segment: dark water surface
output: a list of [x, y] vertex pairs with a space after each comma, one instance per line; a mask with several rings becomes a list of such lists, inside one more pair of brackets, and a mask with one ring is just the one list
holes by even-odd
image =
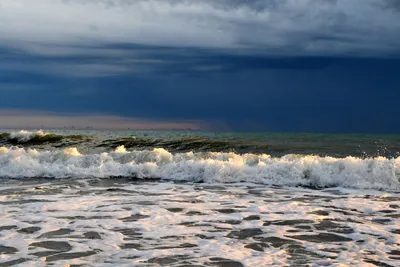
[[[171, 152], [205, 151], [224, 152], [267, 154], [274, 156], [281, 156], [289, 154], [316, 155], [338, 157], [354, 156], [359, 157], [374, 157], [378, 156], [391, 157], [398, 157], [400, 150], [400, 135], [339, 134], [313, 134], [291, 133], [221, 133], [186, 131], [92, 131], [48, 130], [50, 134], [43, 136], [38, 134], [29, 139], [23, 139], [24, 134], [12, 136], [11, 133], [19, 133], [14, 130], [0, 130], [0, 145], [15, 145], [27, 147], [36, 147], [43, 148], [76, 146], [88, 150], [105, 150], [123, 145], [127, 148], [141, 149], [164, 148]], [[35, 130], [29, 133], [35, 134]]]

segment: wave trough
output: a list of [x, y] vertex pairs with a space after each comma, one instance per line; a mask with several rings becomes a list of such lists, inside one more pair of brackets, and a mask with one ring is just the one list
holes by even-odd
[[48, 178], [100, 178], [121, 177], [143, 179], [161, 179], [181, 181], [216, 183], [226, 183], [247, 182], [272, 185], [326, 187], [341, 187], [363, 189], [400, 190], [400, 158], [391, 158], [380, 157], [363, 159], [354, 157], [339, 158], [329, 157], [293, 155], [286, 155], [282, 157], [272, 157], [266, 154], [243, 154], [212, 152], [200, 152], [172, 153], [162, 148], [155, 148], [151, 150], [139, 150], [127, 151], [123, 145], [113, 151], [93, 154], [82, 154], [78, 149], [73, 147], [61, 150], [43, 151], [32, 149], [14, 147], [8, 148], [0, 146], [0, 178], [22, 179], [43, 177]]

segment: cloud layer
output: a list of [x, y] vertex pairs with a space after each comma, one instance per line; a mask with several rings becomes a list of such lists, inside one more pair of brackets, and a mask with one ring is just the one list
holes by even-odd
[[[398, 0], [39, 0], [0, 0], [0, 110], [27, 110], [21, 115], [11, 117], [0, 112], [0, 123], [17, 123], [23, 127], [29, 123], [35, 128], [51, 122], [53, 126], [74, 125], [100, 127], [179, 128], [260, 131], [399, 132], [398, 112], [400, 57], [400, 7]], [[40, 112], [32, 118], [31, 110]], [[101, 114], [115, 114], [112, 118]], [[64, 113], [85, 115], [59, 115]]]
[[234, 53], [280, 55], [356, 55], [367, 56], [399, 54], [400, 41], [397, 35], [400, 30], [400, 15], [398, 3], [392, 0], [224, 0], [45, 0], [38, 1], [23, 0], [2, 0], [0, 4], [0, 42], [10, 47], [17, 47], [37, 54], [77, 54], [85, 52], [79, 46], [92, 46], [102, 44], [129, 43], [171, 47], [190, 47], [228, 50], [235, 49]]

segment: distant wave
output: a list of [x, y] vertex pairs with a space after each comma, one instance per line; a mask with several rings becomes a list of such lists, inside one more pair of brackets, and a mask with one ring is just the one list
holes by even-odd
[[91, 138], [81, 135], [59, 135], [51, 133], [44, 132], [40, 130], [35, 132], [26, 131], [25, 129], [20, 131], [7, 133], [0, 133], [0, 144], [7, 144], [16, 145], [20, 144], [25, 145], [38, 145], [48, 143], [55, 143], [60, 142], [64, 140], [76, 141], [81, 140], [83, 141]]
[[363, 159], [353, 157], [341, 158], [293, 155], [288, 155], [281, 157], [274, 157], [264, 154], [246, 154], [240, 155], [233, 153], [203, 152], [171, 153], [161, 147], [150, 150], [140, 150], [127, 151], [125, 147], [121, 146], [110, 152], [83, 155], [75, 148], [68, 148], [63, 150], [43, 151], [13, 147], [12, 148], [0, 147], [0, 177], [18, 179], [43, 177], [48, 178], [99, 178], [122, 177], [145, 179], [160, 179], [214, 183], [212, 182], [225, 183], [248, 182], [273, 185], [327, 187], [339, 187], [371, 189], [400, 190], [400, 158], [389, 159], [382, 157]]
[[[257, 153], [265, 152], [269, 147], [265, 144], [257, 144], [247, 143], [242, 140], [215, 140], [202, 137], [193, 137], [177, 138], [165, 140], [163, 139], [137, 137], [131, 136], [133, 137], [117, 137], [113, 139], [102, 140], [98, 140], [94, 147], [102, 147], [112, 149], [122, 145], [128, 148], [146, 149], [155, 148], [164, 148], [176, 152], [199, 151], [243, 151]], [[61, 135], [40, 131], [33, 132], [24, 130], [16, 132], [4, 133], [0, 133], [0, 145], [13, 145], [30, 146], [46, 144], [51, 144], [57, 147], [68, 146], [70, 142], [77, 142], [92, 141], [97, 138], [92, 136], [78, 135]]]
[[237, 150], [241, 151], [246, 150], [255, 152], [258, 151], [264, 151], [270, 147], [265, 144], [260, 144], [245, 142], [242, 140], [218, 140], [201, 137], [189, 137], [165, 140], [163, 139], [143, 138], [131, 137], [126, 137], [124, 138], [111, 139], [103, 141], [99, 146], [106, 147], [110, 147], [114, 148], [122, 145], [123, 146], [129, 148], [163, 148], [174, 151], [186, 152], [187, 151], [228, 151]]
[[220, 152], [242, 154], [267, 154], [280, 157], [289, 154], [315, 155], [342, 158], [350, 156], [366, 158], [382, 156], [389, 158], [398, 158], [400, 149], [400, 143], [395, 139], [389, 139], [385, 142], [370, 136], [366, 137], [342, 136], [316, 135], [309, 135], [304, 138], [300, 135], [287, 136], [283, 135], [271, 137], [267, 134], [262, 137], [250, 137], [245, 134], [218, 135], [218, 133], [177, 133], [171, 132], [167, 134], [159, 133], [131, 132], [139, 136], [127, 136], [119, 132], [83, 131], [58, 131], [54, 133], [39, 131], [22, 131], [0, 133], [0, 146], [8, 147], [15, 146], [26, 148], [33, 148], [50, 150], [71, 147], [77, 147], [87, 152], [96, 152], [109, 151], [121, 146], [134, 150], [151, 150], [155, 148], [163, 148], [173, 153], [200, 152]]

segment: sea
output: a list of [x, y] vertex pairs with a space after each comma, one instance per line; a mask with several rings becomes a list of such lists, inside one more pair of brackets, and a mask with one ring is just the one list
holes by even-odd
[[0, 130], [0, 266], [168, 266], [185, 267], [216, 266], [221, 267], [266, 266], [400, 266], [400, 135], [269, 133], [223, 133], [184, 131], [19, 130]]

